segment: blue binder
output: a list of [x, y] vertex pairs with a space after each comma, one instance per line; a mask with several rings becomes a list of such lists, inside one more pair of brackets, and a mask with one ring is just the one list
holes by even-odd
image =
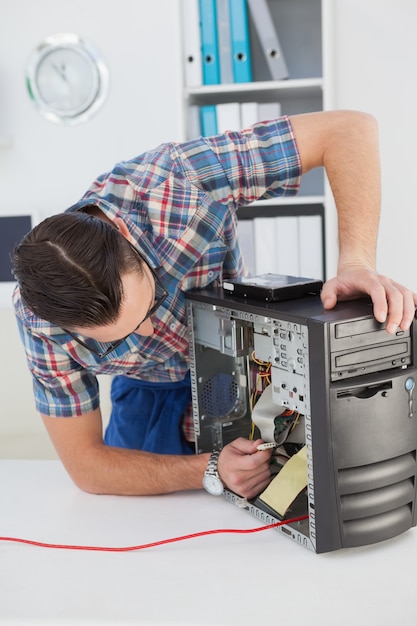
[[213, 136], [217, 134], [217, 122], [216, 105], [206, 105], [201, 107], [200, 114], [201, 112], [201, 131], [203, 136], [208, 137]]
[[233, 66], [234, 82], [238, 83], [243, 82], [251, 82], [252, 78], [250, 52], [250, 45], [248, 19], [248, 13], [246, 0], [229, 0], [232, 49]]
[[203, 83], [207, 85], [220, 83], [220, 70], [218, 50], [217, 23], [216, 4], [216, 0], [199, 0], [202, 57]]

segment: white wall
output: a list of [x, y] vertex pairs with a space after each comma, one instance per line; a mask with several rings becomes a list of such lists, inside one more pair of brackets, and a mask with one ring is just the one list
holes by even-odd
[[[133, 156], [160, 143], [180, 136], [180, 104], [178, 86], [181, 80], [179, 59], [178, 2], [170, 0], [118, 0], [116, 4], [108, 0], [35, 0], [0, 0], [0, 136], [11, 137], [12, 146], [0, 150], [0, 211], [30, 207], [49, 214], [58, 212], [77, 200], [95, 176], [111, 167], [116, 161]], [[50, 123], [38, 114], [28, 96], [25, 84], [25, 66], [30, 53], [45, 36], [59, 32], [75, 32], [94, 42], [106, 59], [111, 79], [110, 95], [102, 109], [87, 123], [76, 126], [66, 126]]]
[[349, 108], [367, 111], [375, 115], [379, 123], [382, 173], [382, 208], [378, 254], [378, 270], [417, 290], [417, 252], [415, 244], [417, 225], [416, 164], [415, 153], [417, 138], [417, 1], [410, 0], [330, 0], [333, 6], [334, 24], [332, 43], [334, 54], [332, 61], [334, 86], [333, 103], [335, 108]]
[[[42, 217], [62, 210], [77, 200], [94, 177], [118, 160], [131, 157], [165, 140], [180, 139], [182, 134], [179, 0], [119, 0], [116, 5], [108, 0], [35, 0], [0, 0], [0, 138], [11, 137], [11, 147], [0, 147], [0, 214], [36, 209]], [[414, 242], [417, 219], [414, 212], [414, 148], [417, 138], [417, 82], [415, 76], [417, 64], [417, 3], [412, 0], [327, 0], [333, 14], [329, 23], [331, 59], [328, 66], [334, 85], [331, 101], [334, 108], [352, 108], [368, 111], [376, 115], [380, 125], [383, 178], [383, 209], [380, 234], [379, 269], [417, 290], [417, 278], [414, 271], [416, 256]], [[53, 125], [39, 116], [26, 94], [24, 78], [25, 64], [30, 52], [46, 35], [72, 30], [93, 41], [101, 50], [109, 65], [112, 80], [110, 97], [101, 111], [85, 125], [68, 128]], [[30, 378], [17, 334], [11, 309], [0, 309], [2, 358], [0, 362], [0, 457], [37, 454], [52, 455], [51, 448], [33, 407]], [[32, 452], [34, 440], [40, 445]]]
[[[109, 0], [0, 0], [0, 215], [37, 210], [40, 218], [60, 212], [78, 200], [92, 180], [119, 160], [132, 157], [164, 141], [180, 139], [182, 134], [181, 77], [178, 0], [119, 0], [115, 3]], [[109, 98], [100, 111], [86, 124], [69, 127], [52, 124], [38, 114], [28, 96], [25, 84], [25, 67], [31, 51], [47, 36], [59, 32], [74, 32], [92, 41], [104, 55], [110, 71], [111, 82]], [[43, 455], [50, 456], [53, 452], [34, 407], [30, 379], [11, 308], [2, 308], [0, 312], [2, 358], [0, 362], [0, 457]], [[103, 395], [107, 395], [108, 386], [103, 379]]]

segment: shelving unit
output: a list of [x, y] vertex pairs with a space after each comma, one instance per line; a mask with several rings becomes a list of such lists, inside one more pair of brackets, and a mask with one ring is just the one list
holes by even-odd
[[[327, 0], [268, 0], [268, 5], [286, 62], [289, 76], [286, 80], [270, 80], [270, 72], [249, 11], [249, 29], [252, 72], [253, 82], [184, 87], [184, 92], [185, 138], [191, 138], [189, 122], [197, 107], [234, 102], [280, 103], [282, 116], [324, 110], [326, 101], [326, 83], [324, 69], [323, 25], [328, 17], [323, 15]], [[300, 191], [296, 198], [284, 198], [257, 202], [239, 210], [239, 221], [248, 220], [264, 216], [274, 217], [287, 216], [317, 215], [321, 218], [320, 243], [311, 242], [311, 254], [317, 254], [317, 246], [320, 245], [321, 263], [322, 270], [319, 278], [325, 278], [326, 206], [327, 189], [324, 174], [321, 169], [317, 169], [303, 176]], [[287, 272], [272, 267], [270, 271]], [[312, 265], [317, 267], [317, 257]], [[218, 128], [219, 132], [228, 129]], [[256, 273], [256, 268], [249, 268]]]

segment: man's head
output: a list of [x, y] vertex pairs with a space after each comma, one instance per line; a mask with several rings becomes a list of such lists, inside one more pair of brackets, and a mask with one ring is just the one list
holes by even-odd
[[37, 316], [66, 329], [85, 328], [107, 325], [118, 319], [123, 299], [123, 276], [135, 274], [141, 277], [144, 272], [140, 258], [115, 225], [84, 212], [73, 212], [60, 214], [46, 219], [27, 234], [14, 250], [13, 265], [14, 275], [19, 284], [23, 301]]

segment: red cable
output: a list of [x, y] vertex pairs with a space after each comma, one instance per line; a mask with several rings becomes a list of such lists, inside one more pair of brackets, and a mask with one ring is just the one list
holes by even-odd
[[72, 550], [94, 551], [113, 552], [123, 552], [136, 551], [180, 541], [214, 534], [225, 533], [244, 534], [262, 531], [278, 527], [282, 525], [297, 522], [308, 519], [308, 515], [300, 517], [286, 520], [260, 527], [249, 529], [217, 529], [205, 531], [167, 539], [137, 546], [119, 547], [80, 546], [74, 545], [56, 544], [52, 544], [11, 537], [0, 537], [0, 541], [9, 542], [21, 543], [39, 547], [48, 548]]

